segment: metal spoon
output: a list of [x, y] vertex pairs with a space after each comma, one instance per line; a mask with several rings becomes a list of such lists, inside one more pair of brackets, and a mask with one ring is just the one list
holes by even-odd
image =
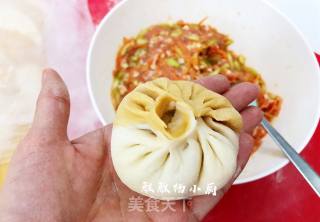
[[[283, 152], [298, 170], [309, 184], [319, 197], [320, 197], [320, 179], [319, 175], [315, 172], [309, 164], [305, 162], [305, 161], [295, 150], [280, 134], [264, 117], [261, 123], [275, 143], [280, 147]], [[250, 105], [257, 106], [257, 102], [254, 102]]]

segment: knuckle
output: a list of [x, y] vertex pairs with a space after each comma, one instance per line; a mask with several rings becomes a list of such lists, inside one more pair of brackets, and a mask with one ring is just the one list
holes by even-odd
[[263, 113], [261, 109], [257, 107], [251, 107], [250, 111], [251, 109], [251, 115], [255, 117], [256, 117], [257, 120], [262, 120], [263, 116]]
[[70, 99], [68, 94], [66, 93], [60, 92], [62, 93], [53, 93], [49, 91], [41, 94], [38, 99], [38, 104], [43, 102], [47, 102], [50, 101], [56, 103], [61, 103], [65, 105], [69, 105], [70, 103]]

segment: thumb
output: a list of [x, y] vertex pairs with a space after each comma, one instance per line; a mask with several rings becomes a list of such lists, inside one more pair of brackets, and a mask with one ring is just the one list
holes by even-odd
[[51, 69], [47, 69], [43, 71], [42, 80], [42, 88], [38, 97], [36, 109], [33, 123], [31, 128], [31, 132], [43, 138], [52, 138], [63, 137], [67, 138], [67, 128], [70, 110], [70, 100], [68, 91], [66, 86], [64, 82], [57, 72]]

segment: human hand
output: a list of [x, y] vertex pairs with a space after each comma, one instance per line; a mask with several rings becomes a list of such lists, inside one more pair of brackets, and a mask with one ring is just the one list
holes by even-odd
[[[257, 107], [247, 107], [250, 102], [257, 98], [258, 88], [252, 84], [246, 83], [239, 84], [230, 88], [229, 82], [222, 76], [214, 76], [197, 81], [206, 87], [227, 97], [243, 117], [244, 127], [240, 137], [240, 147], [238, 157], [238, 168], [234, 176], [224, 188], [218, 191], [216, 196], [201, 196], [195, 197], [190, 201], [191, 205], [186, 205], [183, 200], [172, 202], [175, 211], [149, 212], [144, 209], [137, 211], [128, 211], [129, 198], [139, 195], [125, 186], [117, 176], [113, 168], [110, 153], [111, 124], [74, 140], [69, 140], [67, 134], [67, 127], [69, 115], [70, 103], [67, 89], [59, 75], [52, 70], [45, 70], [43, 76], [42, 89], [38, 99], [36, 112], [33, 124], [27, 135], [18, 147], [12, 159], [4, 186], [0, 196], [0, 222], [31, 221], [96, 221], [199, 221], [216, 205], [242, 170], [248, 159], [253, 147], [253, 140], [249, 133], [259, 124], [263, 115]], [[146, 197], [140, 196], [146, 201]], [[164, 200], [158, 203], [163, 204]]]

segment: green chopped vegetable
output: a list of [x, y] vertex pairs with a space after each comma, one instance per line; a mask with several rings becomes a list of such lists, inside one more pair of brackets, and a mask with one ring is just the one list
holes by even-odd
[[119, 91], [119, 86], [121, 82], [121, 80], [120, 79], [115, 77], [113, 82], [112, 83], [112, 90], [113, 92], [118, 91]]
[[136, 54], [136, 56], [140, 57], [146, 53], [146, 50], [144, 49], [138, 49], [135, 54]]
[[233, 58], [230, 52], [227, 53], [227, 58], [228, 62], [232, 65], [233, 61]]
[[208, 64], [203, 60], [201, 60], [200, 63], [200, 68], [203, 69], [208, 67]]
[[218, 68], [213, 71], [214, 72], [209, 73], [209, 77], [210, 76], [216, 75], [220, 73], [220, 68]]
[[199, 41], [200, 39], [198, 35], [194, 34], [191, 34], [187, 36], [188, 39], [194, 41]]
[[119, 79], [116, 77], [114, 77], [114, 80], [112, 84], [112, 88], [116, 88], [120, 83], [120, 79]]
[[134, 55], [130, 58], [130, 62], [137, 62], [139, 58], [138, 56]]
[[209, 58], [207, 57], [202, 60], [207, 64], [205, 65], [208, 65], [209, 66], [213, 64], [212, 60]]
[[174, 29], [176, 30], [172, 31], [171, 36], [174, 37], [178, 37], [182, 34], [182, 30], [180, 28], [178, 29]]
[[238, 60], [234, 60], [233, 63], [233, 68], [235, 68], [237, 70], [241, 70], [241, 66]]
[[119, 82], [121, 81], [126, 73], [122, 71], [118, 72], [114, 77], [114, 81], [115, 80]]
[[145, 50], [143, 49], [138, 49], [131, 58], [131, 61], [136, 62], [137, 62], [140, 57], [144, 54], [145, 54]]
[[226, 42], [227, 47], [228, 46], [232, 44], [233, 42], [233, 40], [229, 38], [228, 38]]
[[122, 56], [125, 55], [130, 48], [131, 47], [133, 46], [133, 42], [129, 42], [123, 46], [120, 53]]
[[115, 108], [115, 106], [117, 106], [116, 102], [119, 101], [120, 101], [121, 97], [120, 91], [118, 86], [117, 86], [113, 88], [111, 92], [112, 102]]
[[234, 58], [232, 54], [233, 53], [228, 52], [227, 55], [227, 59], [231, 68], [236, 70], [240, 70], [241, 68], [241, 66], [238, 60], [236, 59], [238, 58]]
[[222, 65], [219, 69], [221, 69], [218, 71], [222, 74], [226, 72], [230, 67], [230, 65], [226, 63], [227, 64]]
[[126, 62], [125, 62], [121, 64], [121, 67], [124, 69], [128, 68], [129, 64]]
[[139, 38], [136, 40], [138, 45], [143, 45], [147, 43], [148, 42], [147, 39], [141, 38]]
[[130, 60], [131, 64], [132, 62], [136, 62], [140, 59], [138, 58], [140, 57], [133, 55]]
[[238, 57], [238, 60], [242, 66], [243, 65], [245, 64], [245, 57], [241, 55]]
[[212, 39], [208, 41], [208, 46], [212, 46], [217, 44], [219, 42], [215, 39]]
[[175, 68], [179, 68], [180, 66], [180, 65], [176, 59], [172, 58], [170, 58], [166, 59], [167, 66], [168, 65]]

